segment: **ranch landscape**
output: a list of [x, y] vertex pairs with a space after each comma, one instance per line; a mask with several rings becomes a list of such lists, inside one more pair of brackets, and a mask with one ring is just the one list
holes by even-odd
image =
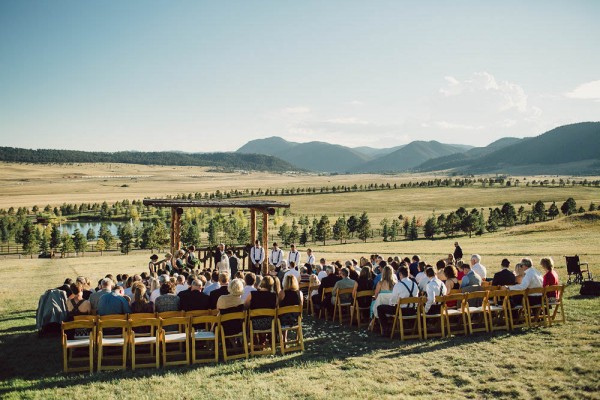
[[[393, 398], [547, 398], [600, 399], [600, 340], [600, 300], [579, 295], [579, 285], [568, 285], [565, 291], [566, 323], [539, 328], [403, 342], [361, 329], [306, 316], [303, 321], [306, 349], [303, 353], [252, 358], [244, 361], [164, 369], [76, 374], [63, 374], [59, 339], [36, 337], [35, 314], [39, 297], [46, 289], [60, 286], [66, 277], [87, 276], [94, 282], [108, 274], [145, 272], [150, 250], [138, 250], [124, 256], [117, 252], [54, 259], [8, 258], [0, 260], [0, 396], [4, 398], [55, 398], [74, 397], [97, 398], [151, 398], [172, 396], [218, 398]], [[57, 205], [64, 203], [134, 200], [186, 193], [236, 189], [281, 188], [382, 183], [400, 184], [444, 177], [440, 175], [316, 175], [310, 174], [224, 173], [189, 167], [157, 167], [119, 164], [41, 165], [5, 163], [0, 170], [0, 208]], [[563, 256], [579, 254], [597, 277], [600, 272], [600, 212], [587, 211], [546, 221], [506, 227], [479, 235], [437, 233], [433, 240], [423, 238], [422, 232], [416, 240], [383, 241], [380, 236], [361, 240], [313, 242], [299, 248], [303, 251], [310, 246], [318, 257], [342, 261], [375, 253], [385, 256], [411, 256], [417, 253], [431, 264], [453, 251], [453, 242], [459, 240], [466, 254], [481, 253], [489, 274], [499, 271], [502, 258], [511, 260], [512, 266], [523, 257], [531, 257], [536, 265], [542, 256], [553, 257], [562, 284], [568, 280]], [[426, 219], [429, 215], [452, 212], [459, 207], [483, 209], [484, 213], [507, 202], [530, 209], [535, 201], [560, 204], [570, 197], [587, 210], [590, 203], [600, 204], [600, 189], [593, 186], [525, 185], [535, 180], [584, 179], [570, 176], [520, 177], [519, 187], [473, 185], [468, 187], [410, 187], [378, 191], [277, 196], [269, 198], [291, 204], [290, 214], [281, 218], [287, 222], [300, 215], [340, 217], [368, 212], [372, 225], [378, 227], [381, 220], [401, 215]]]

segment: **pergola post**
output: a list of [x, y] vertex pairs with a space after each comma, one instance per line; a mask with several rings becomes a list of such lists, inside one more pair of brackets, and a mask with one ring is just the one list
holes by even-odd
[[251, 209], [250, 212], [250, 225], [251, 241], [251, 245], [255, 245], [254, 244], [257, 238], [257, 234], [256, 211], [255, 209]]
[[268, 245], [268, 217], [269, 215], [266, 209], [263, 212], [263, 216], [262, 239], [262, 244], [265, 254], [265, 259], [263, 263], [263, 275], [269, 274], [268, 273], [268, 254], [269, 250]]
[[176, 251], [180, 249], [181, 245], [181, 231], [180, 214], [179, 210], [184, 211], [177, 207], [172, 207], [171, 210], [171, 253], [175, 254]]

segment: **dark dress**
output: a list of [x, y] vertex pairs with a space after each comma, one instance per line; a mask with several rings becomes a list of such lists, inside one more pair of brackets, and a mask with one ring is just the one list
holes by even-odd
[[[300, 295], [299, 291], [290, 290], [286, 290], [284, 293], [284, 298], [280, 302], [279, 307], [281, 308], [289, 306], [300, 305]], [[281, 321], [282, 325], [292, 326], [296, 324], [299, 313], [289, 313], [291, 314], [286, 314], [281, 317]]]
[[[363, 279], [359, 278], [358, 282], [357, 292], [368, 290], [372, 290], [373, 286], [373, 280], [371, 279]], [[358, 305], [363, 308], [365, 307], [369, 307], [372, 301], [372, 297], [362, 297], [358, 299]]]
[[[226, 336], [238, 334], [242, 331], [242, 325], [243, 321], [239, 320], [234, 320], [230, 321], [226, 321], [221, 324], [223, 330]], [[232, 313], [244, 311], [244, 306], [245, 305], [241, 304], [235, 307], [232, 307], [219, 310], [219, 314], [224, 315], [230, 313]]]
[[[277, 296], [274, 292], [260, 291], [255, 291], [251, 293], [250, 309], [275, 309], [277, 305]], [[252, 326], [254, 330], [267, 330], [271, 328], [271, 324], [272, 318], [268, 317], [258, 317], [252, 319]]]

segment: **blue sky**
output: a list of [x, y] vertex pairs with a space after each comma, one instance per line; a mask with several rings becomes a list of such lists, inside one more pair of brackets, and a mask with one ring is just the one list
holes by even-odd
[[387, 147], [418, 140], [484, 145], [503, 136], [534, 136], [561, 124], [600, 119], [600, 1], [434, 1], [229, 1], [225, 2], [177, 1], [22, 1], [4, 0], [0, 2], [0, 146], [97, 150], [154, 150], [233, 151], [250, 139], [277, 136], [296, 141], [321, 140], [353, 146]]

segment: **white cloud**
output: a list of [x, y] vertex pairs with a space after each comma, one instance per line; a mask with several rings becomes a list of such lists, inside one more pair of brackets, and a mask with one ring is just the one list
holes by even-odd
[[282, 114], [290, 115], [297, 114], [306, 114], [311, 112], [310, 108], [305, 106], [294, 106], [296, 107], [291, 107], [283, 108], [281, 111]]
[[567, 98], [581, 99], [589, 99], [593, 100], [600, 101], [600, 79], [595, 81], [588, 82], [580, 85], [570, 92], [564, 94]]
[[426, 126], [430, 126], [432, 125], [441, 129], [448, 130], [465, 130], [469, 131], [476, 130], [481, 130], [485, 128], [485, 127], [481, 125], [477, 126], [463, 124], [459, 124], [446, 121], [435, 121], [430, 125], [427, 124]]

